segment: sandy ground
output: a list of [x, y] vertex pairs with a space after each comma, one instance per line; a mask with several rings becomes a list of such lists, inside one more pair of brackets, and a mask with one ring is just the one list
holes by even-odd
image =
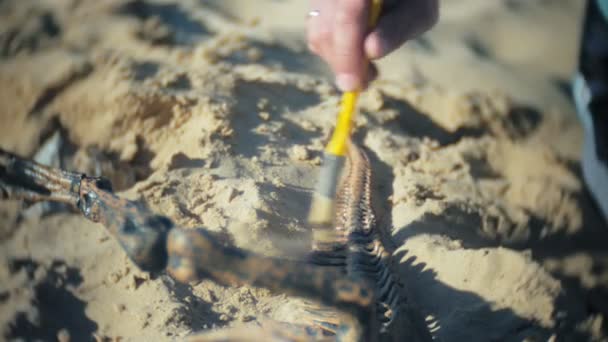
[[[406, 296], [435, 339], [448, 341], [485, 340], [605, 340], [608, 309], [608, 232], [580, 179], [579, 154], [582, 136], [567, 90], [574, 67], [583, 2], [576, 0], [443, 0], [440, 25], [379, 63], [382, 75], [363, 96], [354, 136], [370, 153], [374, 170], [376, 201], [382, 224], [393, 240], [393, 263]], [[311, 241], [305, 219], [323, 145], [331, 129], [339, 98], [323, 65], [305, 50], [304, 34], [305, 1], [217, 0], [151, 1], [8, 0], [0, 2], [0, 147], [28, 156], [43, 155], [41, 145], [51, 149], [55, 165], [110, 177], [121, 196], [141, 200], [185, 228], [203, 227], [222, 234], [229, 243], [264, 254], [295, 258], [305, 254]], [[37, 206], [29, 209], [19, 202], [0, 202], [0, 334], [7, 339], [66, 339], [175, 340], [194, 332], [257, 323], [265, 319], [296, 320], [294, 300], [253, 288], [226, 288], [208, 281], [182, 285], [165, 276], [153, 278], [137, 270], [103, 228], [62, 207]]]

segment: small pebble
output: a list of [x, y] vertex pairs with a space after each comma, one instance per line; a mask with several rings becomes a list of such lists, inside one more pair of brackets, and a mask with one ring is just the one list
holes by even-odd
[[108, 278], [109, 282], [115, 284], [120, 280], [120, 276], [116, 273], [111, 273]]
[[107, 338], [105, 336], [101, 335], [98, 333], [94, 333], [93, 336], [95, 342], [103, 342], [107, 340]]
[[258, 100], [257, 104], [257, 108], [261, 110], [265, 110], [268, 106], [269, 102], [269, 100], [265, 98], [262, 98]]
[[238, 194], [238, 193], [235, 188], [230, 188], [228, 191], [227, 202], [231, 202]]
[[220, 130], [219, 134], [223, 137], [229, 137], [233, 136], [234, 132], [234, 129], [230, 127], [224, 126], [220, 129]]
[[291, 148], [291, 158], [295, 160], [302, 161], [309, 160], [311, 156], [310, 157], [310, 152], [306, 146], [301, 145], [297, 145]]
[[58, 331], [57, 336], [57, 340], [60, 342], [69, 342], [71, 339], [69, 331], [65, 329], [62, 329]]
[[262, 124], [255, 128], [255, 132], [264, 134], [267, 133], [271, 132], [270, 127], [266, 124]]
[[315, 125], [311, 122], [307, 120], [303, 120], [302, 122], [301, 120], [301, 126], [304, 130], [309, 131], [316, 131], [316, 129]]
[[247, 23], [249, 26], [254, 27], [258, 26], [260, 24], [261, 20], [261, 18], [256, 16], [256, 17], [251, 18]]
[[261, 112], [260, 111], [259, 116], [262, 120], [267, 121], [270, 119], [270, 115], [269, 113], [264, 111], [265, 112]]
[[126, 310], [126, 306], [123, 304], [115, 304], [114, 308], [116, 312], [121, 313], [125, 311]]
[[246, 316], [241, 317], [241, 321], [244, 322], [249, 322], [255, 320], [255, 317], [250, 315], [246, 315]]
[[368, 102], [370, 110], [374, 111], [378, 111], [382, 109], [384, 105], [384, 97], [382, 93], [377, 89], [372, 88], [368, 90]]
[[252, 48], [247, 49], [246, 53], [247, 59], [251, 62], [257, 62], [261, 59], [263, 55], [261, 50], [255, 47], [250, 47]]

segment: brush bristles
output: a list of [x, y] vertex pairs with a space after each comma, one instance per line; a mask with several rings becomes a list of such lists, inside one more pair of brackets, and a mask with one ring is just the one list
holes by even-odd
[[318, 226], [332, 225], [335, 213], [335, 207], [334, 198], [341, 173], [344, 166], [345, 159], [343, 156], [339, 156], [328, 153], [324, 153], [323, 164], [320, 171], [319, 180], [314, 196], [313, 196], [308, 219], [309, 225]]
[[335, 206], [334, 199], [315, 193], [313, 197], [309, 214], [308, 219], [309, 224], [315, 226], [332, 225], [335, 213]]

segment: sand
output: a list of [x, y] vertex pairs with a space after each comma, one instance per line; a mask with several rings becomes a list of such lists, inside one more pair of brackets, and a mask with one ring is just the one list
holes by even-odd
[[[608, 230], [581, 181], [579, 153], [583, 136], [567, 90], [575, 66], [583, 2], [573, 1], [446, 1], [442, 3], [440, 23], [432, 31], [379, 62], [381, 76], [362, 97], [353, 137], [369, 151], [374, 171], [375, 201], [382, 226], [390, 237], [394, 266], [410, 305], [436, 340], [605, 340], [608, 309]], [[143, 202], [185, 228], [204, 227], [225, 237], [227, 243], [268, 255], [300, 259], [309, 249], [310, 235], [305, 219], [323, 147], [332, 126], [339, 100], [326, 67], [306, 50], [304, 36], [306, 1], [199, 1], [122, 0], [96, 1], [0, 1], [0, 147], [29, 157], [46, 155], [54, 165], [111, 178], [119, 195]], [[175, 340], [191, 334], [272, 319], [297, 320], [296, 299], [270, 295], [265, 289], [223, 287], [208, 281], [180, 285], [167, 276], [152, 277], [136, 268], [102, 227], [61, 206], [26, 206], [20, 202], [4, 201], [0, 203], [0, 334], [7, 339], [80, 340]], [[55, 153], [40, 153], [44, 146]]]

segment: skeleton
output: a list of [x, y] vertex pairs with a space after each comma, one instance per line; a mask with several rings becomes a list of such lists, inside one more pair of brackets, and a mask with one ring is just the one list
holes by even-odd
[[[179, 282], [188, 282], [206, 278], [227, 286], [248, 285], [267, 288], [272, 292], [307, 298], [306, 310], [311, 316], [307, 323], [299, 325], [266, 321], [253, 340], [303, 341], [316, 340], [367, 341], [395, 339], [391, 333], [402, 314], [402, 297], [388, 265], [389, 255], [381, 242], [371, 204], [371, 170], [367, 155], [351, 141], [349, 148], [349, 172], [343, 177], [337, 199], [336, 226], [333, 230], [313, 228], [313, 249], [307, 261], [294, 261], [262, 256], [222, 244], [212, 233], [204, 229], [184, 229], [177, 227], [166, 217], [154, 214], [142, 204], [120, 198], [113, 194], [110, 182], [105, 179], [48, 167], [20, 157], [0, 149], [0, 198], [61, 202], [74, 206], [89, 220], [103, 224], [121, 245], [128, 256], [142, 270], [157, 274], [164, 271]], [[252, 332], [235, 329], [230, 332], [204, 334], [191, 337], [195, 341], [217, 340], [252, 340]]]

